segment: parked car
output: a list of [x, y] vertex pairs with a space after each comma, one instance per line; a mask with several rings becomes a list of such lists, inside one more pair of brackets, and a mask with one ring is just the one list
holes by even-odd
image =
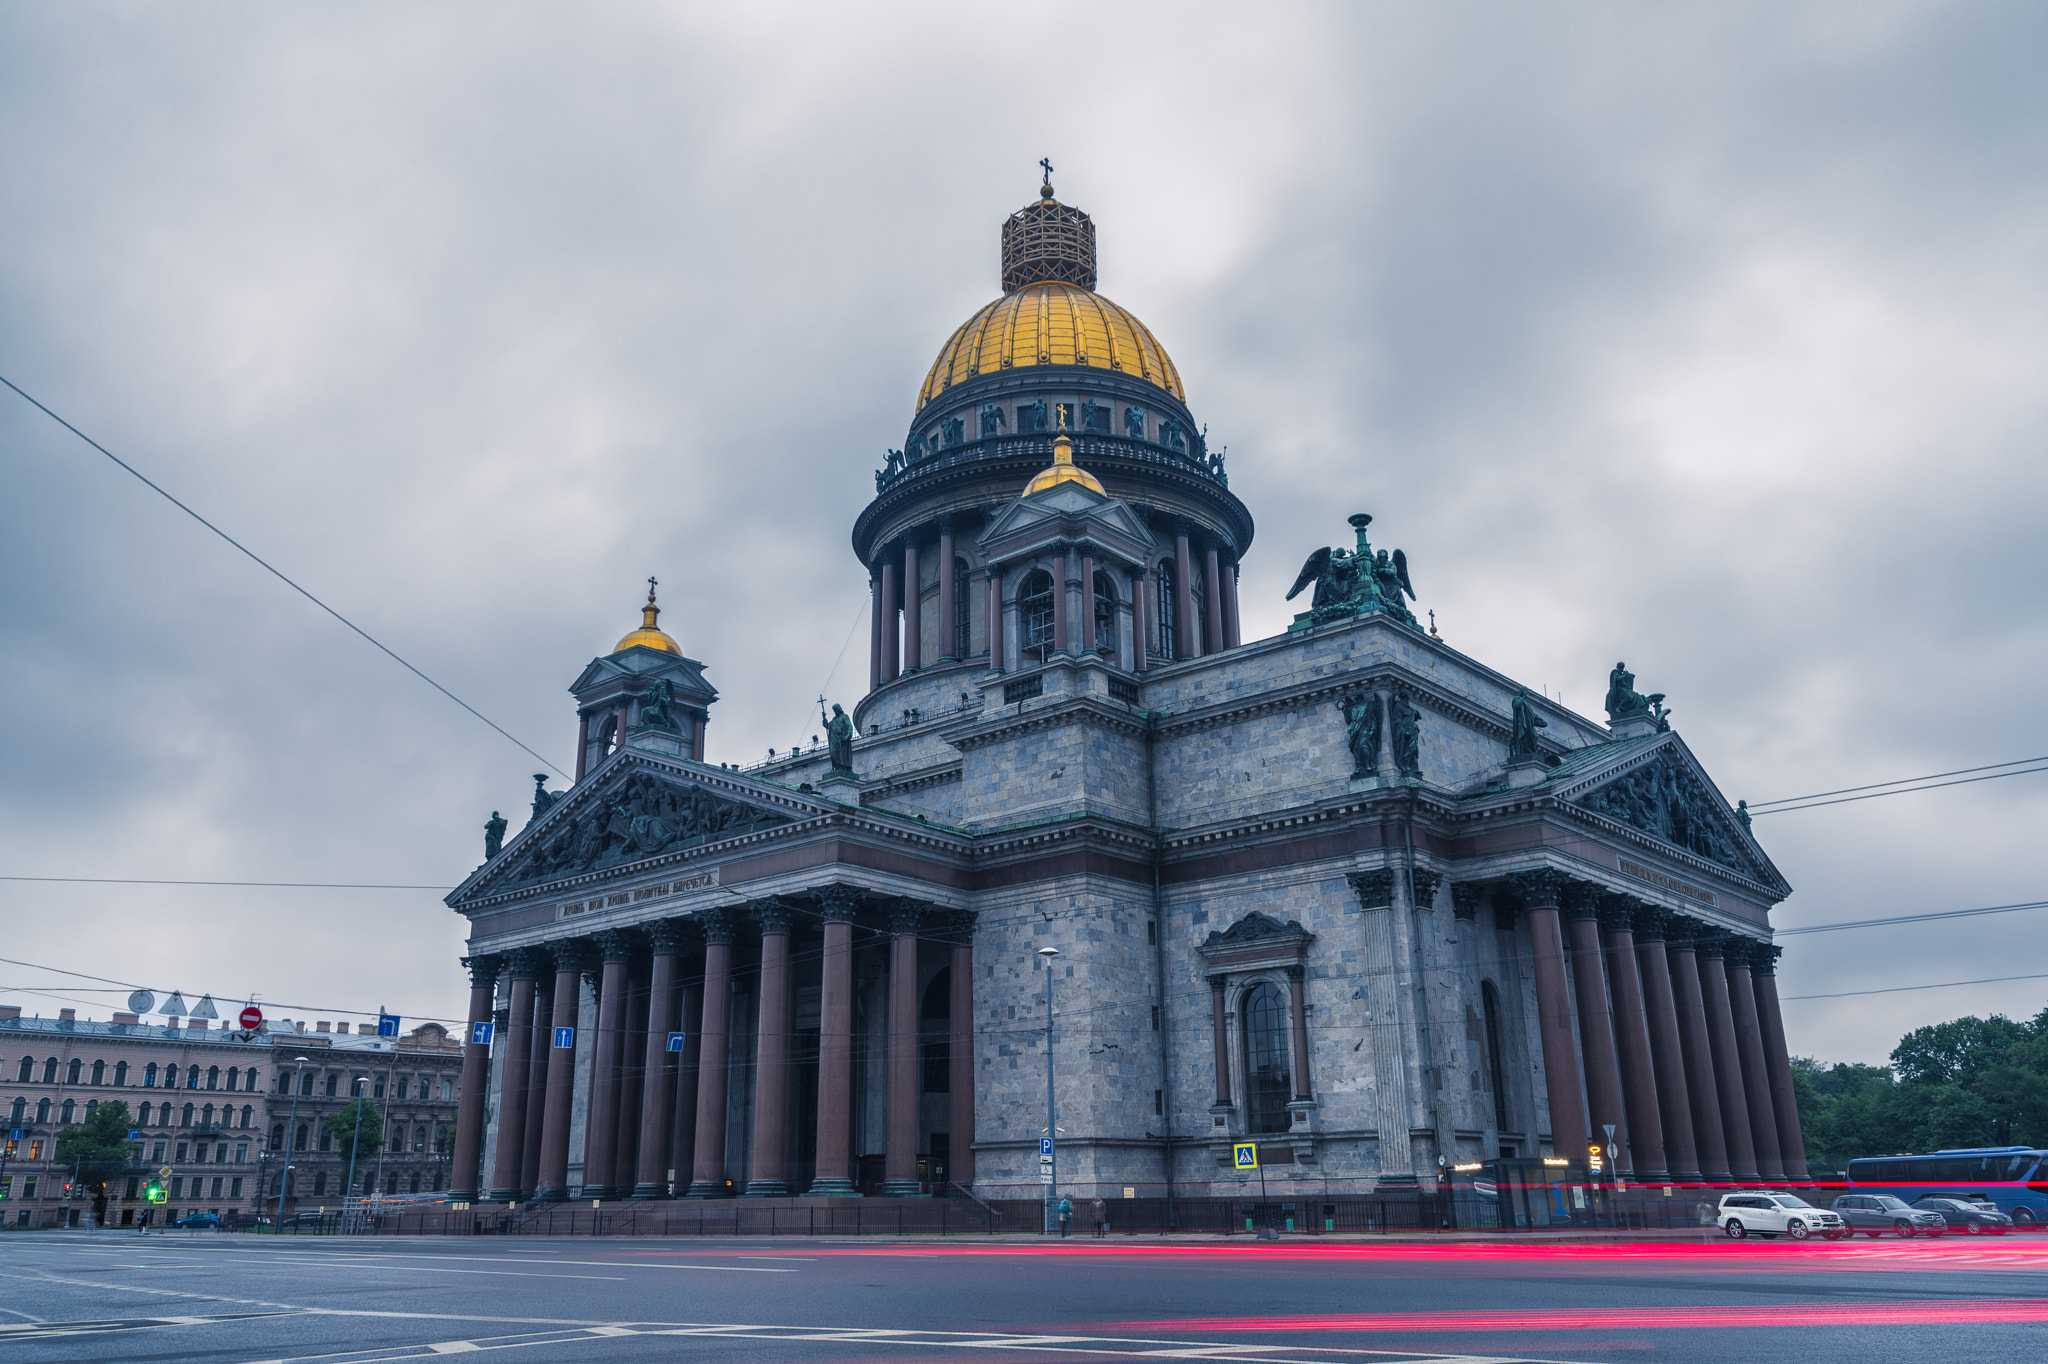
[[1816, 1233], [1833, 1242], [1852, 1235], [1845, 1220], [1835, 1212], [1816, 1208], [1796, 1195], [1775, 1191], [1759, 1190], [1733, 1193], [1722, 1196], [1717, 1220], [1730, 1239], [1742, 1239], [1751, 1235], [1769, 1238], [1784, 1234], [1796, 1240], [1804, 1240]]
[[220, 1226], [220, 1216], [213, 1212], [194, 1212], [173, 1222], [175, 1228], [190, 1229], [210, 1228], [218, 1230]]
[[334, 1224], [339, 1220], [337, 1216], [319, 1213], [301, 1213], [286, 1217], [277, 1225], [282, 1231], [315, 1230]]
[[1920, 1235], [1939, 1237], [1948, 1229], [1946, 1219], [1936, 1212], [1916, 1208], [1891, 1195], [1844, 1195], [1833, 1200], [1832, 1209], [1844, 1218], [1852, 1236], [1859, 1232], [1875, 1237], [1888, 1233], [1901, 1237]]
[[2012, 1228], [2012, 1219], [1988, 1203], [1975, 1203], [1960, 1198], [1931, 1196], [1919, 1199], [1912, 1206], [1941, 1215], [1949, 1228], [1965, 1234], [2003, 1235]]

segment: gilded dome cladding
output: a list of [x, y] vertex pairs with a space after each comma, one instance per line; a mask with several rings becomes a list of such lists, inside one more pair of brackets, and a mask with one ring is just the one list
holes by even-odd
[[953, 386], [980, 375], [1033, 366], [1076, 366], [1100, 368], [1150, 382], [1184, 403], [1185, 395], [1176, 368], [1151, 332], [1133, 314], [1090, 290], [1062, 281], [1041, 281], [1016, 289], [978, 311], [949, 338], [931, 368], [919, 393], [918, 410]]

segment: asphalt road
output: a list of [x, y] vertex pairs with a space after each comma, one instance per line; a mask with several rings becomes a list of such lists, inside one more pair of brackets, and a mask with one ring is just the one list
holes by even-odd
[[1513, 1360], [2020, 1361], [2048, 1358], [2048, 1236], [1842, 1243], [1416, 1244], [1379, 1241], [1011, 1241], [356, 1239], [90, 1232], [0, 1234], [0, 1361], [301, 1361], [346, 1364], [503, 1350], [552, 1364], [697, 1361], [1082, 1361], [1123, 1357], [1285, 1361]]

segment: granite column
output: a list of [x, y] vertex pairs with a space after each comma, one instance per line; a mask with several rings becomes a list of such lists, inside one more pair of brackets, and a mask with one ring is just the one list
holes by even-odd
[[639, 1157], [633, 1196], [637, 1198], [666, 1198], [670, 1193], [667, 1172], [671, 1155], [676, 1059], [667, 1049], [669, 1034], [678, 1028], [677, 993], [682, 935], [679, 923], [658, 920], [647, 927], [653, 954], [649, 978], [648, 1013], [639, 1122]]
[[782, 1197], [791, 1193], [788, 1166], [791, 1141], [790, 1104], [792, 1078], [790, 1064], [792, 1018], [790, 976], [791, 910], [779, 901], [771, 899], [751, 903], [750, 908], [762, 927], [752, 1143], [747, 1197]]
[[827, 886], [814, 893], [822, 918], [819, 1059], [815, 1174], [809, 1193], [815, 1196], [853, 1196], [852, 1071], [854, 1045], [853, 918], [861, 896], [853, 887]]
[[460, 1082], [460, 1091], [449, 1198], [451, 1202], [474, 1202], [478, 1200], [491, 1046], [477, 1040], [478, 1025], [491, 1023], [495, 1004], [495, 980], [500, 961], [497, 957], [482, 956], [462, 959], [472, 976]]
[[886, 1135], [884, 1192], [893, 1195], [915, 1195], [920, 1192], [917, 1170], [919, 1120], [917, 1051], [919, 1038], [917, 1008], [918, 929], [925, 907], [919, 902], [899, 899], [890, 910], [890, 972], [888, 986], [888, 1049], [886, 1071]]
[[1542, 1054], [1554, 1155], [1567, 1159], [1582, 1159], [1588, 1143], [1581, 1075], [1572, 1024], [1572, 1012], [1558, 902], [1566, 879], [1560, 872], [1545, 867], [1512, 878], [1524, 900], [1532, 939], [1532, 969], [1536, 989], [1540, 1047]]
[[575, 1035], [581, 995], [581, 973], [587, 950], [581, 940], [569, 939], [548, 943], [556, 967], [538, 1176], [533, 1198], [538, 1202], [557, 1201], [568, 1197], [567, 1172], [572, 1115], [575, 1062]]
[[731, 1002], [731, 947], [736, 930], [731, 912], [713, 908], [697, 917], [706, 942], [697, 1075], [693, 1175], [687, 1195], [692, 1198], [724, 1197], [729, 1194], [725, 1170]]
[[541, 969], [541, 955], [532, 948], [515, 949], [507, 958], [507, 971], [510, 984], [505, 1063], [501, 1083], [494, 1167], [495, 1186], [490, 1192], [491, 1201], [516, 1202], [531, 1187], [521, 1184], [526, 1134], [536, 977]]

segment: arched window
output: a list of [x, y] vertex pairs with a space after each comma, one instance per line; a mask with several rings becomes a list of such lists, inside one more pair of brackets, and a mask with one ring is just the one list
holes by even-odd
[[90, 1083], [95, 1086], [104, 1085], [106, 1074], [106, 1064], [104, 1060], [95, 1060], [91, 1069]]
[[124, 1060], [117, 1063], [114, 1069], [114, 1084], [118, 1087], [124, 1087], [128, 1084], [129, 1063]]
[[76, 1100], [66, 1099], [62, 1106], [60, 1123], [64, 1125], [70, 1125], [74, 1120], [76, 1109]]
[[158, 1068], [155, 1063], [150, 1063], [145, 1067], [143, 1081], [144, 1087], [157, 1087]]
[[425, 1152], [428, 1127], [424, 1124], [419, 1124], [414, 1127], [412, 1150], [416, 1153], [421, 1153]]
[[954, 602], [953, 639], [952, 656], [963, 661], [969, 657], [971, 648], [971, 619], [972, 601], [970, 568], [965, 558], [956, 558], [954, 565], [953, 598]]
[[33, 1081], [34, 1067], [33, 1057], [24, 1056], [18, 1065], [17, 1081], [21, 1083], [28, 1083]]
[[48, 1124], [50, 1117], [52, 1104], [50, 1098], [43, 1098], [38, 1102], [36, 1121], [39, 1125]]
[[1292, 1116], [1287, 1108], [1292, 1092], [1288, 1050], [1289, 1017], [1286, 998], [1275, 985], [1263, 981], [1244, 994], [1240, 1007], [1243, 1024], [1249, 1130], [1254, 1133], [1285, 1132], [1292, 1126]]
[[152, 1114], [153, 1108], [152, 1104], [146, 1102], [140, 1105], [139, 1116], [140, 1125], [146, 1127], [152, 1125]]
[[209, 1103], [204, 1106], [201, 1113], [201, 1121], [203, 1125], [210, 1127], [214, 1124], [215, 1109], [213, 1105]]
[[410, 1177], [410, 1192], [417, 1194], [421, 1191], [421, 1173], [415, 1170]]
[[1511, 1130], [1505, 1084], [1500, 1029], [1500, 1009], [1498, 992], [1492, 980], [1483, 980], [1481, 984], [1488, 1072], [1492, 1089], [1496, 1131]]
[[300, 1087], [301, 1096], [313, 1096], [315, 1084], [318, 1077], [312, 1074], [305, 1074], [302, 1079]]
[[1156, 584], [1157, 656], [1170, 660], [1176, 657], [1175, 643], [1177, 622], [1173, 576], [1174, 569], [1171, 561], [1162, 561], [1156, 568], [1153, 576]]
[[247, 1072], [244, 1089], [249, 1092], [256, 1092], [261, 1088], [259, 1071], [252, 1066]]
[[307, 1149], [309, 1132], [308, 1125], [304, 1123], [299, 1123], [296, 1128], [294, 1136], [294, 1149], [303, 1150]]
[[181, 1117], [181, 1126], [188, 1127], [192, 1126], [195, 1113], [195, 1106], [189, 1102], [182, 1106]]
[[283, 1148], [285, 1127], [282, 1122], [274, 1123], [271, 1131], [269, 1145], [274, 1150]]
[[221, 1076], [221, 1069], [217, 1066], [213, 1066], [208, 1069], [206, 1077], [206, 1088], [210, 1090], [218, 1089]]
[[1097, 650], [1114, 658], [1117, 652], [1117, 607], [1119, 599], [1114, 579], [1107, 571], [1097, 570], [1094, 576], [1093, 589], [1094, 629]]
[[920, 1011], [920, 1046], [922, 1061], [922, 1090], [928, 1093], [946, 1093], [950, 1087], [950, 968], [943, 968], [935, 975], [923, 994]]
[[253, 1108], [248, 1105], [244, 1105], [241, 1110], [241, 1119], [240, 1126], [245, 1129], [249, 1128], [252, 1124]]
[[325, 1085], [325, 1094], [330, 1097], [337, 1096], [340, 1076], [337, 1074], [331, 1073], [326, 1076]]
[[443, 1188], [443, 1177], [440, 1171], [437, 1169], [432, 1178], [431, 1190], [434, 1192], [440, 1192]]
[[190, 1089], [198, 1089], [200, 1085], [200, 1078], [201, 1074], [199, 1066], [195, 1064], [188, 1067], [185, 1088]]
[[321, 1151], [327, 1151], [332, 1149], [332, 1132], [323, 1124], [320, 1133], [318, 1146]]
[[83, 1066], [83, 1058], [73, 1058], [66, 1069], [66, 1084], [76, 1085], [80, 1082]]
[[1038, 649], [1042, 660], [1044, 653], [1055, 648], [1053, 582], [1051, 575], [1043, 570], [1036, 570], [1029, 574], [1020, 585], [1017, 599], [1020, 628], [1020, 650], [1025, 654]]
[[229, 1067], [226, 1073], [226, 1089], [231, 1092], [235, 1091], [238, 1087], [239, 1079], [239, 1067]]
[[326, 1192], [328, 1173], [323, 1170], [315, 1173], [313, 1192], [315, 1196], [323, 1196]]
[[1191, 617], [1184, 627], [1190, 635], [1189, 646], [1191, 650], [1209, 651], [1209, 642], [1197, 644], [1200, 634], [1206, 627], [1206, 580], [1200, 563], [1191, 564], [1190, 589], [1190, 601]]
[[13, 1102], [10, 1113], [10, 1123], [19, 1127], [26, 1119], [27, 1101], [25, 1097], [16, 1097]]
[[85, 1117], [89, 1120], [96, 1111], [99, 1105], [99, 1101], [95, 1099], [87, 1101], [85, 1108]]

